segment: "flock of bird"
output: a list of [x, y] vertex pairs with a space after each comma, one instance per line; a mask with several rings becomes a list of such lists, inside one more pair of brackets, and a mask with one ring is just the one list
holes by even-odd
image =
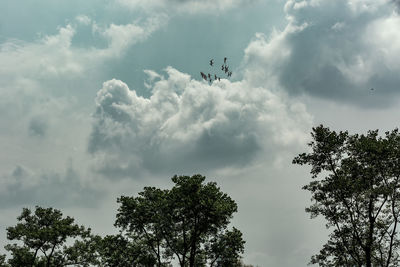
[[[213, 75], [209, 73], [206, 75], [205, 73], [201, 72], [200, 71], [201, 77], [205, 80], [210, 82], [211, 83], [214, 79], [214, 81], [216, 80], [220, 81], [221, 77], [220, 77], [215, 74], [213, 74]], [[222, 64], [221, 69], [227, 76], [227, 77], [231, 77], [232, 75], [232, 71], [229, 70], [229, 66], [227, 64], [227, 57], [224, 57], [224, 63]], [[211, 59], [209, 63], [212, 68], [214, 65], [214, 59]]]
[[[200, 73], [202, 78], [206, 81], [210, 82], [211, 83], [214, 79], [214, 81], [216, 80], [220, 81], [221, 77], [220, 77], [215, 74], [213, 74], [213, 75], [209, 73], [206, 75], [205, 73], [201, 72]], [[224, 61], [221, 67], [221, 70], [228, 76], [226, 77], [231, 77], [232, 75], [232, 71], [229, 70], [229, 66], [227, 64], [227, 57], [224, 57]], [[212, 59], [209, 61], [209, 65], [213, 67], [214, 65], [214, 59]], [[372, 87], [370, 90], [373, 91], [376, 89]]]

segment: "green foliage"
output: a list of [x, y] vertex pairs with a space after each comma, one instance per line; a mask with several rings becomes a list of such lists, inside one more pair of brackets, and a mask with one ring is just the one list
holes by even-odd
[[223, 267], [238, 267], [242, 266], [239, 255], [244, 252], [244, 242], [242, 238], [242, 233], [234, 227], [231, 231], [226, 231], [215, 236], [210, 240], [209, 244], [206, 245], [206, 249], [207, 253], [211, 259], [210, 266]]
[[122, 267], [151, 266], [156, 266], [156, 258], [152, 254], [147, 251], [147, 247], [136, 240], [132, 242], [120, 235], [108, 235], [102, 239], [98, 237], [97, 242], [100, 262], [99, 265], [105, 267]]
[[7, 266], [6, 261], [6, 255], [0, 255], [0, 267], [6, 267]]
[[[211, 243], [224, 242], [229, 239], [230, 243], [225, 243], [233, 247], [230, 253], [221, 254], [219, 262], [223, 262], [224, 257], [239, 259], [242, 252], [244, 243], [239, 230], [233, 230], [236, 238], [227, 238], [231, 232], [223, 234], [230, 221], [233, 213], [237, 211], [237, 205], [229, 196], [221, 192], [215, 182], [203, 183], [206, 177], [199, 175], [192, 176], [175, 176], [171, 179], [175, 184], [171, 190], [163, 190], [152, 187], [145, 187], [143, 192], [140, 192], [138, 197], [129, 197], [123, 196], [117, 200], [121, 205], [118, 211], [117, 218], [115, 225], [121, 228], [125, 233], [127, 238], [140, 241], [155, 258], [158, 266], [164, 266], [169, 264], [171, 259], [176, 256], [181, 266], [205, 266], [206, 262], [214, 260], [212, 254], [206, 253], [206, 247], [217, 249], [217, 245], [212, 246]], [[223, 242], [220, 238], [225, 238]]]
[[[19, 222], [16, 226], [7, 228], [7, 238], [10, 240], [16, 240], [23, 244], [9, 244], [4, 247], [11, 253], [11, 257], [8, 261], [9, 266], [65, 266], [69, 265], [82, 266], [89, 266], [91, 262], [95, 262], [95, 245], [91, 242], [90, 229], [86, 229], [82, 226], [74, 225], [74, 219], [68, 216], [63, 219], [61, 211], [51, 208], [46, 208], [36, 207], [34, 214], [30, 209], [24, 208], [20, 216], [17, 218]], [[76, 241], [70, 246], [66, 245], [68, 239], [72, 239]]]
[[204, 183], [205, 177], [200, 175], [192, 176], [175, 176], [171, 179], [175, 184], [171, 190], [163, 190], [153, 187], [147, 187], [135, 197], [122, 196], [117, 200], [120, 204], [115, 225], [120, 228], [120, 234], [102, 237], [91, 234], [91, 230], [74, 223], [74, 219], [68, 216], [64, 218], [60, 211], [52, 208], [37, 207], [33, 213], [30, 209], [24, 208], [15, 227], [7, 227], [7, 238], [17, 242], [5, 246], [11, 257], [6, 261], [6, 256], [0, 254], [0, 267], [40, 267], [67, 266], [136, 267], [170, 267], [173, 260], [178, 259], [180, 266], [185, 267], [219, 266], [218, 267], [241, 266], [240, 259], [244, 249], [244, 243], [241, 232], [235, 228], [228, 231], [227, 227], [233, 214], [237, 209], [236, 203], [227, 195], [221, 192], [215, 182]]
[[163, 244], [161, 229], [161, 225], [163, 222], [163, 216], [162, 212], [165, 204], [165, 192], [159, 189], [152, 187], [145, 187], [143, 192], [139, 192], [139, 197], [136, 198], [123, 196], [117, 200], [121, 205], [118, 211], [117, 218], [115, 225], [127, 231], [126, 237], [133, 242], [139, 242], [153, 255], [157, 262], [157, 266], [161, 266], [169, 262], [163, 261], [161, 253]]
[[309, 145], [312, 151], [308, 153], [304, 153], [294, 158], [293, 163], [302, 165], [306, 164], [311, 165], [311, 175], [314, 180], [302, 188], [311, 192], [313, 204], [306, 210], [313, 218], [320, 215], [324, 216], [327, 221], [326, 227], [333, 229], [329, 239], [318, 255], [312, 256], [311, 263], [323, 266], [399, 266], [400, 260], [398, 249], [400, 245], [397, 228], [400, 214], [400, 188], [399, 184], [400, 170], [400, 135], [397, 129], [390, 132], [386, 132], [384, 137], [380, 137], [377, 131], [370, 131], [365, 135], [351, 135], [347, 132], [335, 132], [321, 125], [313, 129], [312, 136], [313, 140]]

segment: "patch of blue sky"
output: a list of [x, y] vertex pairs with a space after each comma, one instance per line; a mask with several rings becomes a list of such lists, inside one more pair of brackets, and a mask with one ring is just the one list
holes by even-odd
[[[244, 55], [244, 50], [258, 31], [269, 35], [273, 28], [282, 29], [286, 23], [283, 11], [283, 4], [278, 1], [260, 1], [251, 5], [236, 9], [232, 9], [217, 15], [210, 15], [205, 13], [195, 14], [179, 14], [170, 19], [168, 25], [155, 32], [144, 42], [136, 44], [127, 51], [125, 55], [112, 64], [108, 65], [107, 79], [116, 78], [124, 81], [140, 95], [149, 96], [150, 94], [144, 86], [145, 75], [143, 69], [150, 69], [160, 73], [166, 66], [172, 66], [180, 71], [190, 74], [193, 78], [200, 79], [200, 71], [218, 73], [224, 57], [228, 57], [228, 63], [233, 71], [239, 67]], [[216, 63], [213, 69], [208, 64], [212, 57]], [[241, 78], [236, 73], [235, 78]]]
[[33, 41], [44, 35], [55, 35], [58, 31], [58, 27], [63, 26], [74, 21], [77, 16], [84, 15], [97, 22], [100, 26], [112, 23], [117, 24], [123, 24], [132, 22], [132, 17], [139, 17], [139, 14], [133, 14], [132, 12], [122, 8], [113, 1], [99, 0], [87, 0], [83, 1], [77, 0], [60, 0], [56, 1], [50, 0], [40, 0], [42, 1], [26, 0], [17, 1], [11, 0], [2, 0], [0, 3], [0, 42], [10, 38], [26, 41]]

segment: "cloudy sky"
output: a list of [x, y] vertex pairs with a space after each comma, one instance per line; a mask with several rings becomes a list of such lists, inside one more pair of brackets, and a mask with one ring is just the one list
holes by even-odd
[[[175, 174], [189, 175], [200, 173], [215, 182], [238, 203], [239, 209], [232, 223], [243, 232], [246, 242], [245, 263], [262, 266], [304, 266], [328, 237], [322, 219], [310, 220], [304, 209], [309, 203], [310, 195], [300, 188], [311, 180], [308, 167], [292, 166], [292, 158], [307, 149], [311, 128], [321, 123], [335, 130], [348, 130], [353, 133], [373, 129], [388, 130], [398, 127], [398, 111], [400, 96], [400, 0], [94, 0], [20, 0], [1, 0], [0, 6], [0, 169], [0, 245], [6, 244], [5, 228], [14, 224], [22, 208], [39, 205], [56, 207], [101, 234], [112, 232], [117, 207], [116, 198], [122, 195], [134, 195], [145, 186], [171, 187], [170, 177]], [[201, 79], [200, 72], [215, 73], [224, 77], [219, 69], [224, 57], [228, 57], [228, 64], [234, 75], [209, 84]], [[214, 68], [207, 64], [212, 57], [217, 64]]]

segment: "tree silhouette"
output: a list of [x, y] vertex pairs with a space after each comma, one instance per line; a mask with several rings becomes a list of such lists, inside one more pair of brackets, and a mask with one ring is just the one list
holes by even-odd
[[157, 260], [157, 266], [165, 266], [175, 255], [182, 267], [204, 266], [207, 262], [212, 266], [240, 266], [240, 255], [243, 251], [244, 243], [240, 231], [235, 228], [231, 231], [226, 230], [233, 213], [237, 211], [237, 205], [229, 196], [221, 192], [214, 181], [204, 184], [205, 177], [200, 175], [192, 176], [175, 176], [171, 179], [175, 184], [171, 190], [163, 190], [152, 187], [145, 187], [138, 197], [130, 197], [122, 196], [117, 200], [121, 205], [118, 210], [117, 219], [115, 225], [121, 228], [128, 239], [139, 240], [144, 244]]
[[[22, 241], [22, 245], [16, 243], [5, 245], [6, 250], [10, 252], [11, 257], [5, 265], [5, 259], [0, 257], [0, 262], [3, 261], [3, 266], [47, 266], [65, 266], [69, 265], [82, 266], [88, 266], [96, 261], [95, 251], [97, 247], [89, 240], [91, 239], [90, 230], [78, 225], [74, 223], [74, 219], [68, 216], [62, 218], [62, 213], [58, 210], [51, 208], [43, 208], [37, 206], [33, 214], [30, 209], [24, 208], [21, 214], [18, 218], [19, 223], [15, 226], [7, 228], [7, 239]], [[66, 245], [68, 238], [76, 242], [69, 246]]]
[[377, 131], [370, 131], [365, 135], [350, 135], [347, 131], [338, 133], [320, 125], [313, 129], [312, 136], [313, 140], [309, 145], [313, 151], [301, 154], [294, 158], [293, 163], [302, 165], [306, 164], [311, 165], [311, 175], [314, 180], [302, 188], [311, 192], [313, 203], [306, 211], [311, 214], [312, 218], [322, 214], [327, 221], [326, 227], [333, 229], [328, 241], [317, 255], [312, 257], [311, 262], [323, 266], [399, 266], [400, 260], [398, 251], [400, 244], [398, 233], [398, 225], [400, 213], [400, 135], [397, 129], [390, 132], [386, 132], [384, 137], [380, 137]]

